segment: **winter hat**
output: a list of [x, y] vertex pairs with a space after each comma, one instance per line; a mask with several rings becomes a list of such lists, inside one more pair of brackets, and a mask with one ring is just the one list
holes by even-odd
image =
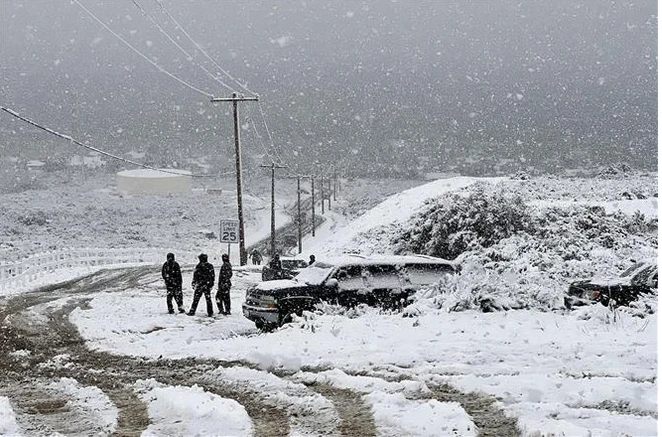
[[202, 262], [207, 262], [208, 258], [206, 254], [202, 253], [198, 256], [198, 257], [201, 263]]
[[168, 253], [167, 256], [167, 260], [173, 260], [175, 259], [175, 255], [172, 253]]
[[222, 260], [225, 261], [229, 261], [229, 255], [227, 254], [222, 254]]

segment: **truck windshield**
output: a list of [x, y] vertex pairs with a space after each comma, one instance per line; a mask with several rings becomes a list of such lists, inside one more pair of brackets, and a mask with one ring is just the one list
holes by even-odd
[[334, 266], [333, 265], [321, 262], [317, 262], [302, 270], [294, 279], [295, 281], [307, 284], [321, 284], [328, 276], [331, 272]]

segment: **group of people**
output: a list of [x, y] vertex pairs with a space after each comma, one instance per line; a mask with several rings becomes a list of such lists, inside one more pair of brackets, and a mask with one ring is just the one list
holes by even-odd
[[[196, 266], [193, 275], [192, 286], [194, 293], [192, 304], [186, 315], [194, 316], [201, 297], [205, 296], [208, 316], [213, 316], [213, 308], [211, 294], [216, 279], [214, 266], [208, 262], [208, 256], [203, 253], [198, 256], [199, 262]], [[167, 293], [166, 301], [169, 314], [174, 314], [173, 299], [177, 305], [179, 313], [186, 313], [183, 305], [182, 278], [180, 266], [176, 261], [174, 253], [168, 253], [165, 262], [162, 267], [162, 277], [165, 282]], [[218, 278], [218, 285], [215, 300], [220, 314], [231, 315], [231, 308], [230, 289], [232, 285], [231, 280], [233, 272], [228, 254], [223, 254], [221, 267]]]
[[[168, 312], [174, 315], [173, 299], [177, 306], [179, 313], [186, 313], [190, 316], [195, 315], [200, 299], [204, 294], [208, 316], [213, 316], [213, 306], [211, 298], [211, 293], [216, 279], [214, 266], [208, 262], [208, 256], [202, 252], [198, 257], [200, 262], [196, 265], [193, 275], [192, 286], [194, 293], [192, 304], [190, 309], [187, 313], [183, 305], [182, 276], [180, 267], [173, 253], [168, 253], [165, 262], [162, 267], [162, 277], [165, 282], [167, 293], [166, 299]], [[222, 264], [218, 277], [218, 285], [215, 300], [220, 314], [231, 315], [231, 305], [230, 290], [232, 285], [231, 281], [233, 271], [228, 254], [221, 254]], [[279, 255], [275, 254], [268, 265], [273, 269], [282, 272], [282, 266]], [[251, 253], [253, 263], [259, 265], [262, 260], [262, 254], [255, 248]], [[310, 255], [309, 265], [315, 263], [315, 255]]]

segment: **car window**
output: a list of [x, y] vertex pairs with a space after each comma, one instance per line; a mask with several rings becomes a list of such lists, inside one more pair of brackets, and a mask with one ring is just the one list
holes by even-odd
[[410, 264], [406, 266], [406, 277], [411, 284], [420, 286], [433, 284], [439, 282], [443, 275], [450, 274], [454, 272], [453, 266], [449, 264]]
[[333, 269], [334, 265], [318, 261], [312, 265], [302, 270], [294, 279], [298, 282], [309, 284], [321, 284], [329, 275]]
[[399, 275], [399, 268], [394, 265], [369, 265], [364, 269], [366, 278], [370, 288], [377, 289], [386, 288], [390, 289], [395, 288], [400, 288], [402, 284]]
[[361, 266], [351, 265], [349, 266], [343, 266], [338, 269], [333, 276], [334, 278], [338, 280], [338, 285], [340, 290], [358, 290], [366, 287]]
[[282, 267], [286, 269], [293, 269], [297, 267], [297, 263], [296, 260], [282, 260]]
[[296, 267], [294, 268], [307, 268], [309, 264], [304, 260], [296, 260]]

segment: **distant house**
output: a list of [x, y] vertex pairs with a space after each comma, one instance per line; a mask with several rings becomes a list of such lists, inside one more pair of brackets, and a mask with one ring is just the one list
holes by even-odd
[[91, 152], [89, 156], [74, 155], [70, 160], [70, 165], [75, 166], [85, 166], [86, 168], [90, 168], [95, 169], [106, 165], [106, 161], [102, 160], [100, 154], [96, 152]]

